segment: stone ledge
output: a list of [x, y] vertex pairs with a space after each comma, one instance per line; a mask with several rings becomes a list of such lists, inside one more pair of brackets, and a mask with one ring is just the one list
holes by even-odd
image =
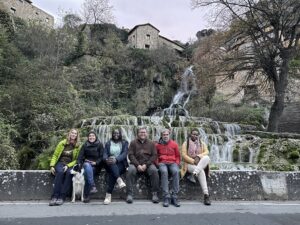
[[[274, 172], [252, 171], [212, 171], [208, 183], [210, 193], [212, 200], [300, 200], [300, 172]], [[53, 178], [48, 171], [34, 170], [0, 170], [0, 201], [16, 201], [39, 200], [48, 200], [51, 194]], [[192, 183], [186, 179], [180, 180], [180, 198], [188, 200], [197, 200], [202, 199], [202, 191], [199, 184]], [[143, 176], [138, 178], [135, 193], [135, 199], [144, 199], [149, 198], [150, 193], [147, 187], [148, 180]], [[97, 186], [99, 192], [93, 196], [95, 198], [103, 200], [106, 188], [105, 177], [105, 171], [95, 178]], [[117, 199], [125, 199], [125, 190], [121, 191], [114, 191], [113, 197]]]
[[283, 138], [296, 139], [300, 139], [300, 134], [294, 133], [280, 133], [272, 132], [256, 131], [245, 131], [244, 134], [249, 134], [257, 136], [261, 138], [265, 138], [276, 139]]

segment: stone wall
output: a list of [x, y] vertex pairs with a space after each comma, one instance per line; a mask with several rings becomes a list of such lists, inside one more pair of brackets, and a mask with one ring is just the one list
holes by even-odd
[[[216, 93], [223, 95], [231, 103], [239, 103], [243, 101], [250, 102], [258, 102], [263, 101], [271, 103], [274, 101], [274, 97], [275, 95], [272, 83], [266, 85], [265, 81], [265, 76], [258, 74], [252, 79], [246, 82], [247, 78], [247, 71], [240, 71], [235, 74], [231, 79], [225, 79], [225, 76], [218, 76], [216, 81], [217, 85]], [[293, 78], [289, 78], [289, 81], [285, 96], [285, 100], [287, 103], [296, 102], [300, 102], [300, 93], [299, 89], [300, 83], [300, 79]], [[257, 92], [250, 93], [246, 93], [250, 86], [256, 86], [258, 94]]]
[[[251, 171], [212, 171], [208, 183], [210, 193], [213, 200], [300, 200], [300, 172], [273, 172]], [[53, 178], [48, 171], [23, 171], [19, 170], [13, 171], [2, 171], [0, 173], [0, 201], [14, 201], [37, 200], [48, 200], [51, 194]], [[199, 183], [195, 184], [186, 179], [180, 180], [180, 198], [188, 200], [198, 200], [202, 199], [202, 192]], [[150, 182], [143, 176], [138, 178], [135, 193], [135, 199], [146, 199], [150, 197], [149, 191], [146, 185]], [[96, 184], [99, 191], [94, 198], [103, 200], [105, 193], [105, 174], [103, 171], [96, 179]], [[125, 199], [126, 195], [125, 190], [119, 191], [114, 192], [113, 197], [117, 199]]]
[[[216, 81], [217, 85], [216, 93], [222, 95], [231, 103], [239, 103], [243, 101], [250, 102], [259, 102], [261, 101], [272, 102], [274, 98], [273, 97], [274, 95], [273, 90], [271, 85], [264, 85], [263, 76], [257, 76], [246, 82], [248, 76], [246, 71], [240, 71], [235, 74], [232, 78], [228, 79], [224, 76], [218, 76]], [[253, 87], [255, 85], [257, 92], [252, 92], [254, 93], [249, 92], [249, 87]]]
[[288, 104], [287, 104], [284, 109], [282, 116], [280, 119], [278, 127], [280, 133], [281, 132], [289, 132], [300, 133], [300, 102], [293, 102]]
[[25, 20], [34, 20], [39, 21], [44, 24], [50, 27], [53, 27], [54, 23], [54, 18], [53, 16], [38, 8], [31, 4], [32, 2], [33, 1], [25, 0], [5, 0], [0, 3], [0, 9], [1, 9], [13, 15], [14, 16], [19, 17]]

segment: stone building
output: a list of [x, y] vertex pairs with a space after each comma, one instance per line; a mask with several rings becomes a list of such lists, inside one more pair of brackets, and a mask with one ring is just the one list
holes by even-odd
[[156, 49], [160, 47], [165, 46], [173, 49], [179, 52], [181, 52], [184, 50], [183, 46], [160, 35], [159, 34], [160, 31], [155, 27], [149, 23], [145, 23], [147, 24], [143, 24], [137, 25], [132, 29], [129, 31], [128, 38], [129, 46], [134, 47], [132, 48], [149, 49]]
[[21, 18], [28, 21], [29, 20], [39, 21], [44, 24], [50, 27], [54, 27], [54, 17], [51, 15], [33, 5], [31, 0], [0, 0], [0, 9], [5, 11], [9, 13], [14, 16]]

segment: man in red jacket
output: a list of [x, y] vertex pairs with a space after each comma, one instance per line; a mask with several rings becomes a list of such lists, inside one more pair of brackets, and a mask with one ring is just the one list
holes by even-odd
[[[171, 196], [171, 204], [177, 207], [180, 207], [180, 204], [178, 200], [179, 184], [179, 173], [180, 155], [178, 147], [178, 144], [174, 141], [170, 139], [170, 130], [164, 129], [161, 133], [161, 137], [159, 141], [156, 145], [158, 160], [159, 169], [161, 176], [161, 185], [163, 192], [163, 207], [169, 207], [170, 198]], [[169, 172], [172, 178], [172, 188], [169, 192], [169, 180], [168, 182]]]

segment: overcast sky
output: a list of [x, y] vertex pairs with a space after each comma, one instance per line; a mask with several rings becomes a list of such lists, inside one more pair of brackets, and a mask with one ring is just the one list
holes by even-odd
[[[160, 30], [160, 35], [164, 36], [172, 40], [179, 40], [185, 43], [191, 39], [195, 39], [196, 32], [203, 29], [210, 28], [206, 19], [205, 19], [207, 12], [204, 8], [192, 10], [190, 4], [190, 0], [110, 0], [110, 3], [113, 7], [113, 14], [115, 18], [115, 22], [117, 26], [132, 29], [136, 24], [150, 23]], [[34, 5], [53, 15], [58, 23], [60, 11], [70, 11], [79, 13], [81, 9], [81, 6], [84, 0], [33, 0], [33, 5]]]

